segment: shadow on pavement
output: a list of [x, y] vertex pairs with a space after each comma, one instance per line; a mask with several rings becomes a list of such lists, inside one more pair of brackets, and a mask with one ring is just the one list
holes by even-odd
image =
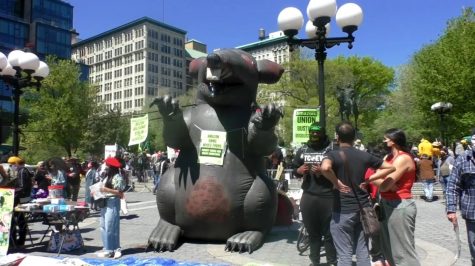
[[122, 220], [130, 220], [134, 219], [139, 218], [139, 216], [135, 214], [130, 214], [132, 215], [122, 216], [119, 218]]

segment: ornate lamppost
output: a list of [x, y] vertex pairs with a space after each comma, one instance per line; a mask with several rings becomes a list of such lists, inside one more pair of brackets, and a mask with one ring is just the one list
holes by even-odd
[[20, 50], [13, 50], [8, 55], [8, 57], [4, 54], [0, 52], [0, 79], [12, 88], [13, 99], [14, 103], [13, 124], [13, 154], [18, 156], [20, 143], [19, 136], [20, 131], [19, 128], [19, 111], [20, 97], [23, 93], [23, 89], [29, 87], [35, 87], [39, 89], [41, 85], [41, 81], [49, 74], [49, 69], [46, 63], [39, 60], [38, 56], [33, 53]]
[[[353, 3], [348, 3], [343, 5], [337, 10], [336, 0], [310, 0], [307, 9], [307, 13], [309, 20], [306, 25], [305, 30], [309, 39], [299, 39], [295, 38], [304, 21], [303, 16], [300, 10], [294, 7], [288, 7], [282, 10], [279, 15], [278, 20], [279, 27], [288, 38], [287, 41], [290, 46], [297, 45], [315, 50], [315, 58], [318, 62], [318, 84], [320, 113], [320, 124], [326, 128], [325, 90], [324, 85], [324, 63], [327, 54], [325, 50], [341, 43], [347, 43], [350, 50], [353, 46], [354, 38], [353, 33], [357, 30], [363, 19], [363, 13], [361, 8], [357, 5]], [[343, 32], [347, 33], [347, 37], [327, 37], [329, 30], [329, 25], [331, 18], [336, 15], [336, 23], [341, 27]]]
[[439, 119], [440, 137], [443, 142], [443, 145], [447, 146], [448, 144], [446, 133], [445, 116], [450, 112], [453, 106], [450, 102], [437, 102], [431, 106], [431, 110], [439, 114]]

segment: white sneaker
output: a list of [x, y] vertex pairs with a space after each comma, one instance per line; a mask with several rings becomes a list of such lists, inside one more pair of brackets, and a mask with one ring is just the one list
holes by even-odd
[[96, 253], [97, 257], [102, 258], [112, 258], [114, 255], [114, 253], [109, 251], [100, 251]]
[[114, 251], [114, 255], [113, 258], [116, 259], [120, 258], [122, 256], [121, 249], [119, 248]]

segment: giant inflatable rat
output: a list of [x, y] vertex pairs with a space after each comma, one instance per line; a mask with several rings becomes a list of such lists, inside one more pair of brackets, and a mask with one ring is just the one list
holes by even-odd
[[256, 103], [257, 88], [259, 83], [276, 83], [280, 78], [284, 70], [280, 65], [268, 60], [256, 60], [249, 54], [239, 49], [222, 49], [214, 52], [206, 57], [195, 59], [190, 65], [190, 74], [198, 79], [197, 104], [182, 111], [178, 106], [178, 102], [168, 96], [156, 98], [150, 105], [157, 105], [162, 116], [164, 125], [163, 134], [166, 145], [180, 150], [174, 165], [162, 176], [157, 193], [157, 204], [160, 216], [158, 223], [149, 238], [149, 244], [159, 251], [174, 250], [180, 236], [188, 238], [208, 240], [226, 240], [226, 251], [252, 252], [261, 245], [265, 234], [271, 229], [276, 214], [277, 204], [276, 188], [272, 180], [267, 176], [264, 161], [264, 156], [271, 154], [277, 145], [277, 138], [273, 130], [282, 115], [281, 111], [272, 104], [260, 108]]

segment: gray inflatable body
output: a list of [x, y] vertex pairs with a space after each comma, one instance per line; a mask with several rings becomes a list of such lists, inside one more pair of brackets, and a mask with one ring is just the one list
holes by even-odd
[[[251, 252], [261, 245], [265, 233], [271, 229], [275, 218], [277, 207], [277, 195], [274, 183], [266, 174], [264, 156], [269, 155], [277, 146], [277, 138], [274, 133], [274, 128], [282, 115], [281, 111], [273, 105], [259, 106], [255, 103], [258, 83], [273, 83], [278, 81], [283, 71], [282, 66], [267, 60], [257, 61], [248, 53], [235, 49], [225, 49], [214, 52], [206, 57], [194, 60], [190, 65], [190, 73], [198, 79], [197, 105], [183, 110], [178, 107], [178, 102], [168, 96], [156, 98], [151, 105], [157, 105], [163, 117], [164, 129], [163, 135], [167, 146], [180, 150], [174, 165], [162, 176], [157, 194], [157, 204], [160, 216], [158, 223], [149, 238], [149, 245], [159, 251], [174, 250], [180, 236], [196, 239], [226, 241], [226, 250]], [[221, 163], [202, 163], [204, 132], [225, 133], [225, 149], [218, 149], [214, 155], [225, 154]]]

